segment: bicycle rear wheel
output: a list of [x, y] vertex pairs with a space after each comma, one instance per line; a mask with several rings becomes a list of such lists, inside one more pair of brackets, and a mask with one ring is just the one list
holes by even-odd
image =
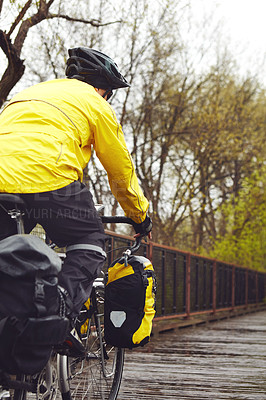
[[95, 290], [98, 313], [95, 309], [92, 315], [88, 322], [87, 333], [83, 335], [82, 341], [86, 350], [86, 358], [83, 360], [59, 355], [58, 360], [59, 382], [63, 400], [99, 400], [115, 400], [117, 397], [122, 377], [124, 360], [124, 349], [116, 348], [112, 346], [108, 346], [104, 341], [103, 317], [104, 295], [104, 288], [96, 288]]

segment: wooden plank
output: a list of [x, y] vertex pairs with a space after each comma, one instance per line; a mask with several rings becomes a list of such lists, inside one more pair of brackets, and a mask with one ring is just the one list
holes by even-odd
[[119, 395], [117, 400], [147, 400], [192, 399], [199, 400], [203, 399], [218, 400], [230, 399], [241, 400], [266, 400], [266, 310], [255, 313], [211, 323], [199, 327], [180, 330], [159, 335], [153, 339], [147, 346], [140, 350], [127, 351], [124, 375]]

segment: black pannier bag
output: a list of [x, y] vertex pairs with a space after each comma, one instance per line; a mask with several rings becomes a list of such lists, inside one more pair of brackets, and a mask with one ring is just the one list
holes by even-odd
[[152, 264], [147, 258], [140, 256], [131, 256], [125, 261], [124, 257], [115, 262], [109, 267], [106, 279], [104, 313], [104, 336], [107, 343], [113, 346], [130, 349], [144, 345], [149, 342], [152, 329], [152, 323], [155, 313], [156, 278]]
[[40, 372], [45, 366], [52, 352], [53, 346], [63, 342], [66, 336], [68, 325], [68, 319], [59, 313], [60, 305], [60, 298], [58, 288], [58, 274], [61, 269], [61, 258], [39, 238], [32, 235], [15, 235], [0, 241], [0, 370], [10, 374], [34, 374]]

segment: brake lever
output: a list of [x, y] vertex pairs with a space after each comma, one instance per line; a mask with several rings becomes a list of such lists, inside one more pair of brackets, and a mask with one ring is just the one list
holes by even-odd
[[126, 268], [128, 265], [128, 259], [129, 257], [132, 253], [130, 249], [127, 249], [123, 254], [124, 260], [124, 264]]
[[128, 259], [130, 255], [134, 253], [139, 249], [141, 244], [142, 236], [139, 236], [135, 238], [135, 241], [133, 245], [128, 249], [123, 252], [124, 262], [126, 268], [128, 265]]

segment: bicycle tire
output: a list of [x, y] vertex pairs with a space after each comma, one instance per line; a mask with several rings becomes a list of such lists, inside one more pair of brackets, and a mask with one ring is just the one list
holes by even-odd
[[[100, 354], [100, 339], [96, 328], [95, 313], [94, 311], [88, 324], [88, 328], [90, 332], [89, 336], [82, 339], [85, 347], [87, 356], [84, 360], [72, 358], [62, 355], [58, 355], [58, 371], [61, 395], [63, 400], [79, 400], [83, 399], [90, 400], [116, 400], [117, 398], [122, 378], [124, 359], [124, 349], [104, 345], [108, 356], [104, 361], [104, 366], [111, 376], [105, 377], [103, 372], [101, 355]], [[102, 335], [104, 330], [103, 325], [104, 288], [95, 288], [98, 312], [101, 317], [100, 325]]]

